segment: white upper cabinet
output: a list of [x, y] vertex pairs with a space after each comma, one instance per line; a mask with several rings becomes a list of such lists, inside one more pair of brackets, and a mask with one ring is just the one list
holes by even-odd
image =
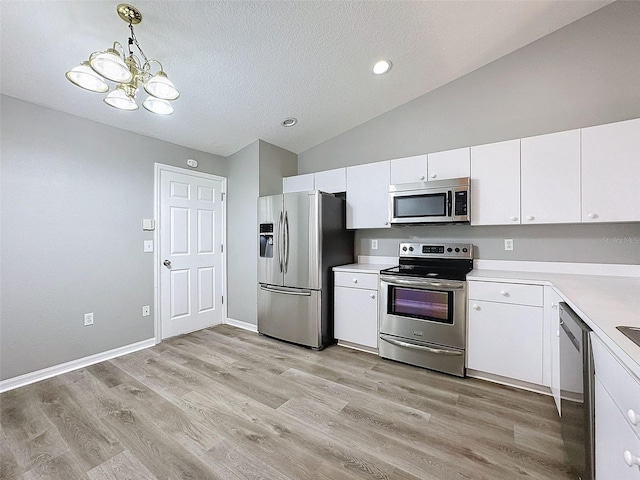
[[389, 200], [390, 160], [357, 166], [347, 167], [347, 229], [372, 228], [389, 228]]
[[307, 191], [314, 190], [314, 175], [312, 172], [311, 174], [307, 174], [288, 177], [283, 177], [283, 193], [289, 193]]
[[582, 222], [613, 222], [640, 221], [640, 119], [626, 121], [586, 128], [582, 129]]
[[390, 183], [393, 185], [398, 184], [419, 182], [426, 181], [427, 177], [427, 156], [425, 153], [424, 155], [420, 155], [395, 159], [390, 161]]
[[465, 147], [459, 149], [451, 150], [428, 154], [428, 162], [427, 177], [429, 181], [465, 177], [470, 177], [470, 147]]
[[340, 168], [314, 173], [314, 179], [315, 189], [318, 190], [329, 193], [333, 193], [346, 192], [346, 168]]
[[503, 225], [520, 223], [520, 139], [471, 147], [471, 225]]
[[526, 138], [521, 139], [521, 224], [544, 223], [580, 223], [580, 129]]

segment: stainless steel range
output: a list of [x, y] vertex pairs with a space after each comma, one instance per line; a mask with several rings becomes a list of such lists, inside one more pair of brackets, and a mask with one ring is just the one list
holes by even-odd
[[400, 243], [399, 266], [381, 271], [379, 342], [379, 355], [386, 358], [459, 376], [465, 377], [466, 313], [466, 274], [473, 269], [473, 244]]

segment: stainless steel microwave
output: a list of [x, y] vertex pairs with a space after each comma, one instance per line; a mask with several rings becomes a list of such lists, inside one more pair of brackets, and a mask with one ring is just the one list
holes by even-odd
[[393, 185], [389, 186], [389, 208], [391, 225], [429, 224], [438, 223], [470, 223], [470, 181], [468, 177], [452, 179]]

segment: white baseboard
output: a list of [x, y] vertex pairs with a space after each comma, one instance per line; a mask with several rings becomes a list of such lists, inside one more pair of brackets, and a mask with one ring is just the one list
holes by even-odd
[[225, 322], [223, 323], [230, 325], [250, 331], [257, 333], [257, 325], [242, 321], [233, 319], [227, 317]]
[[545, 386], [510, 378], [492, 374], [471, 369], [467, 369], [467, 376], [507, 386], [525, 390], [550, 396], [552, 395], [550, 388]]
[[0, 393], [24, 386], [78, 369], [82, 368], [107, 360], [147, 348], [154, 346], [156, 344], [155, 337], [132, 344], [120, 347], [86, 357], [25, 374], [5, 380], [0, 381]]

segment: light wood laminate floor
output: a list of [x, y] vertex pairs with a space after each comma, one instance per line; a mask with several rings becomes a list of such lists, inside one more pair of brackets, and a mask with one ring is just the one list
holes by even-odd
[[460, 379], [397, 363], [366, 353], [335, 346], [318, 352], [291, 345], [229, 326], [219, 326], [168, 340], [151, 348], [1, 394], [1, 479], [207, 479], [331, 480], [342, 479], [540, 479], [549, 480], [570, 478], [562, 451], [559, 422], [552, 398], [473, 379]]

